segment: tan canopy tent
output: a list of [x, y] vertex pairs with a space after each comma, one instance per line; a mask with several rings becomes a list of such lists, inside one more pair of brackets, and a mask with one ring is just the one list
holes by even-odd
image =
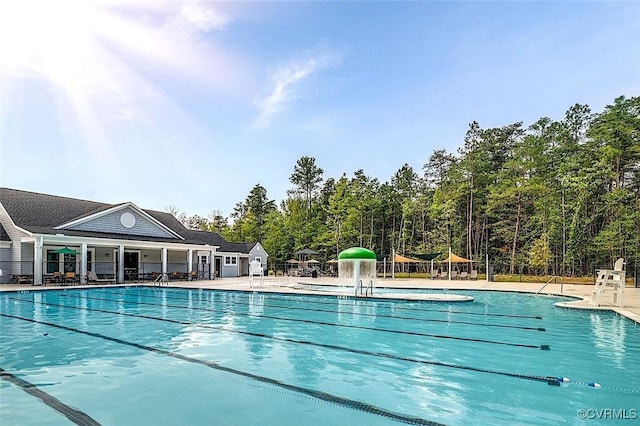
[[419, 272], [419, 270], [423, 264], [428, 263], [425, 261], [420, 259], [416, 259], [400, 255], [401, 254], [395, 254], [393, 258], [393, 268], [394, 272], [399, 265], [399, 272], [409, 272], [409, 275], [412, 271]]
[[394, 262], [397, 263], [422, 263], [425, 261], [410, 258], [397, 254], [395, 254], [394, 258]]
[[457, 255], [453, 253], [451, 253], [449, 257], [448, 256], [445, 260], [439, 261], [442, 263], [467, 263], [476, 262], [473, 260], [467, 259]]
[[[457, 279], [458, 275], [458, 269], [455, 270], [452, 277], [452, 263], [466, 263], [470, 265], [476, 261], [468, 259], [462, 257], [455, 254], [449, 249], [449, 256], [445, 259], [439, 262], [444, 264], [448, 264], [448, 279], [451, 280], [452, 278]], [[463, 271], [461, 274], [461, 278], [463, 275], [464, 273], [464, 278], [466, 278], [468, 271]]]

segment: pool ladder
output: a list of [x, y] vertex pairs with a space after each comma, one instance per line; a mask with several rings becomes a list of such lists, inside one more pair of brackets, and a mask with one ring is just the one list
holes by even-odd
[[358, 292], [359, 290], [362, 297], [363, 293], [363, 288], [364, 290], [364, 297], [368, 297], [370, 291], [373, 295], [373, 280], [369, 280], [368, 284], [365, 286], [363, 282], [363, 280], [359, 280], [358, 284], [356, 287], [355, 292], [355, 296], [358, 296]]
[[163, 274], [159, 274], [154, 281], [154, 285], [155, 284], [159, 286], [163, 285], [168, 285], [168, 275], [165, 273], [161, 273]]

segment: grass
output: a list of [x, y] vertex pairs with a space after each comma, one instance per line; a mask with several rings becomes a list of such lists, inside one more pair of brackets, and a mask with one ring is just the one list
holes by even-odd
[[515, 274], [496, 274], [494, 277], [494, 281], [499, 282], [517, 282], [540, 283], [545, 283], [550, 282], [555, 283], [576, 284], [593, 285], [595, 281], [594, 277], [589, 276], [585, 277], [554, 277], [549, 275], [547, 276], [527, 275]]
[[[573, 277], [558, 277], [554, 278], [550, 275], [535, 275], [513, 274], [495, 274], [493, 282], [515, 282], [538, 283], [546, 283], [550, 281], [554, 283], [593, 285], [595, 284], [595, 277], [591, 276]], [[402, 279], [410, 278], [421, 279], [430, 279], [430, 273], [418, 273], [396, 272], [394, 277]], [[628, 286], [633, 286], [634, 284], [633, 278], [627, 278], [626, 282]], [[486, 280], [486, 274], [478, 274], [478, 280]], [[391, 277], [390, 273], [388, 273], [387, 278]], [[382, 277], [379, 273], [378, 278]]]

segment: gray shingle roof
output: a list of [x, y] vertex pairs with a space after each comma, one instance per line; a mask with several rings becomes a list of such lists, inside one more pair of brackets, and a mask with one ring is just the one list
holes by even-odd
[[53, 228], [77, 218], [83, 217], [91, 213], [110, 208], [109, 204], [37, 193], [6, 188], [0, 188], [0, 201], [16, 225], [28, 230], [33, 226], [40, 227]]
[[[71, 221], [83, 218], [120, 205], [125, 203], [110, 204], [6, 188], [0, 188], [0, 201], [16, 225], [30, 232], [38, 234], [55, 234], [60, 232], [56, 227]], [[189, 230], [170, 213], [142, 209], [143, 211], [185, 239], [184, 241], [170, 238], [96, 232], [64, 229], [64, 234], [71, 236], [147, 241], [168, 242], [199, 245], [206, 244], [220, 246], [219, 251], [230, 252], [249, 253], [248, 243], [230, 243], [217, 233], [212, 232]], [[0, 225], [0, 240], [10, 240], [4, 229]], [[252, 248], [256, 243], [250, 243]]]

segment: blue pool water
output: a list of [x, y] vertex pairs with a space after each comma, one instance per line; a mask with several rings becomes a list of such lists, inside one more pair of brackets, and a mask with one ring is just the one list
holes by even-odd
[[[633, 322], [607, 312], [598, 313], [553, 307], [560, 298], [493, 292], [455, 292], [474, 296], [474, 302], [451, 304], [379, 300], [356, 300], [346, 297], [292, 295], [141, 287], [0, 293], [0, 369], [0, 425], [98, 424], [109, 425], [294, 425], [481, 424], [502, 425], [525, 424], [594, 424], [608, 416], [607, 424], [630, 424], [640, 413], [640, 328]], [[555, 377], [567, 376], [571, 382], [558, 386]], [[592, 381], [601, 384], [599, 389], [587, 385]]]

